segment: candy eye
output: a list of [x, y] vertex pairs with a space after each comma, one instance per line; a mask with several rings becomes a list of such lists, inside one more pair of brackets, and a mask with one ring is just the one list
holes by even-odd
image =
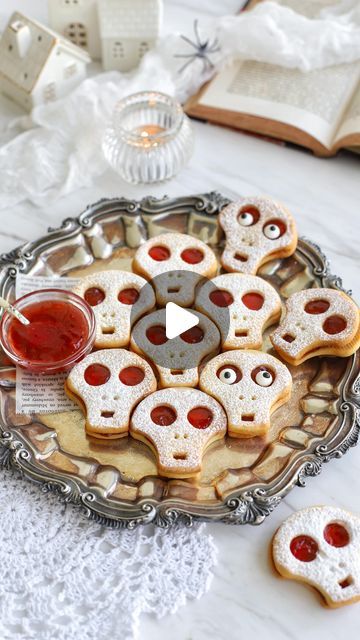
[[254, 225], [259, 219], [260, 213], [256, 207], [248, 206], [242, 208], [238, 216], [238, 221], [240, 225], [245, 227]]
[[285, 223], [281, 220], [271, 220], [264, 226], [263, 231], [265, 237], [272, 240], [277, 239], [283, 235], [286, 231], [286, 227]]
[[275, 377], [272, 371], [264, 367], [258, 367], [252, 372], [251, 376], [255, 383], [260, 386], [267, 387], [271, 386], [273, 382]]
[[242, 376], [240, 371], [237, 367], [230, 365], [226, 365], [222, 367], [217, 371], [217, 376], [222, 383], [229, 385], [239, 382]]

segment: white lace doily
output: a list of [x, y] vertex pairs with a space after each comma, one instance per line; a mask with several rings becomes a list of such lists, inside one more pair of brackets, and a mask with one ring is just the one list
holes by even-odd
[[216, 554], [214, 544], [203, 523], [186, 529], [183, 525], [164, 530], [150, 526], [131, 531], [107, 529], [88, 520], [74, 507], [60, 502], [56, 495], [42, 493], [39, 487], [20, 477], [17, 473], [1, 470], [0, 475], [0, 637], [4, 640], [72, 640], [77, 637], [83, 640], [132, 640], [136, 638], [140, 614], [144, 612], [154, 613], [158, 617], [173, 612], [189, 598], [199, 598], [209, 587]]

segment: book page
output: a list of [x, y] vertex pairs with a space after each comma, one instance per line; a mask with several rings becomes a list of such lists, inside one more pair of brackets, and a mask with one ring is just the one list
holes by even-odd
[[315, 138], [323, 145], [329, 149], [333, 146], [334, 137], [342, 121], [344, 113], [359, 82], [360, 76], [360, 64], [356, 63], [338, 65], [305, 73], [301, 71], [253, 61], [246, 61], [236, 63], [219, 74], [209, 85], [199, 99], [199, 105], [228, 110], [261, 117], [297, 127]]
[[338, 131], [336, 136], [335, 143], [336, 143], [347, 136], [352, 135], [358, 134], [360, 139], [360, 84], [343, 118], [343, 122], [340, 127]]

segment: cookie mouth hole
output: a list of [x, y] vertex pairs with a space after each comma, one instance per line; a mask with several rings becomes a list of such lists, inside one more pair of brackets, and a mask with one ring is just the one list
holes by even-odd
[[235, 333], [235, 337], [239, 338], [243, 337], [247, 337], [248, 335], [248, 331], [246, 330], [236, 330]]
[[180, 287], [169, 287], [167, 290], [168, 293], [170, 294], [179, 293], [180, 291]]
[[242, 414], [241, 419], [244, 422], [253, 422], [254, 420], [254, 414]]
[[243, 263], [248, 261], [248, 256], [246, 256], [237, 252], [237, 253], [234, 254], [234, 259], [240, 262], [244, 262]]
[[295, 339], [296, 338], [292, 335], [288, 333], [287, 333], [282, 336], [282, 338], [283, 340], [288, 343], [292, 343]]
[[174, 453], [173, 455], [173, 459], [176, 460], [183, 460], [183, 461], [187, 459], [187, 454], [185, 453]]
[[171, 375], [176, 376], [184, 375], [184, 370], [176, 369], [171, 369], [170, 371]]
[[115, 327], [103, 327], [101, 330], [103, 335], [113, 335], [115, 332]]
[[344, 579], [338, 582], [339, 586], [343, 589], [345, 589], [353, 585], [354, 581], [352, 576], [350, 575]]
[[115, 412], [113, 411], [102, 411], [101, 413], [101, 417], [104, 418], [113, 418]]

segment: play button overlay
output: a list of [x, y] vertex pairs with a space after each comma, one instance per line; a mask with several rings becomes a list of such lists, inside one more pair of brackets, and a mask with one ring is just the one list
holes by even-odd
[[205, 307], [200, 308], [201, 291], [206, 287], [206, 296], [218, 297], [218, 292], [212, 281], [194, 272], [183, 270], [176, 270], [162, 273], [155, 277], [141, 289], [140, 296], [146, 296], [148, 292], [143, 290], [150, 286], [156, 295], [156, 309], [139, 318], [135, 304], [131, 314], [131, 349], [147, 359], [159, 368], [168, 370], [170, 380], [164, 378], [164, 374], [160, 373], [163, 385], [180, 384], [182, 374], [187, 384], [194, 386], [197, 382], [196, 377], [191, 381], [183, 374], [190, 369], [198, 369], [205, 359], [215, 356], [221, 350], [221, 336], [227, 335], [230, 323], [229, 307], [225, 305], [226, 299], [220, 294], [220, 305], [217, 309], [216, 319], [206, 312]]
[[200, 320], [198, 316], [193, 313], [193, 312], [183, 308], [172, 302], [166, 304], [165, 322], [166, 332], [166, 338], [170, 340], [175, 338], [199, 324]]

